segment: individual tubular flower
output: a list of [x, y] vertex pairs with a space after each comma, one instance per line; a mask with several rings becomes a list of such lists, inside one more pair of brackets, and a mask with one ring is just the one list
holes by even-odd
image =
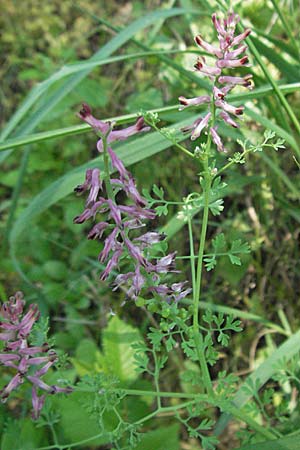
[[68, 387], [49, 386], [40, 379], [58, 360], [56, 353], [49, 349], [49, 345], [45, 343], [41, 346], [37, 346], [31, 345], [30, 341], [32, 329], [39, 317], [39, 313], [37, 305], [30, 305], [28, 312], [24, 314], [25, 301], [21, 292], [18, 292], [1, 306], [0, 314], [1, 318], [0, 327], [0, 340], [4, 342], [4, 347], [0, 356], [0, 364], [14, 370], [16, 372], [9, 383], [0, 390], [0, 398], [4, 404], [12, 391], [17, 389], [20, 384], [27, 380], [32, 383], [32, 401], [33, 411], [32, 415], [34, 419], [38, 419], [45, 400], [45, 395], [38, 396], [38, 389], [40, 389], [53, 394], [57, 392], [69, 393], [73, 390]]
[[178, 98], [181, 104], [180, 110], [190, 106], [197, 106], [207, 103], [211, 104], [210, 110], [214, 111], [214, 115], [208, 113], [202, 118], [197, 119], [192, 126], [183, 128], [183, 131], [192, 131], [191, 136], [192, 141], [199, 138], [204, 130], [211, 134], [212, 139], [219, 151], [225, 151], [219, 135], [217, 134], [215, 124], [216, 119], [220, 119], [229, 125], [235, 128], [239, 126], [231, 116], [242, 116], [244, 108], [242, 106], [236, 107], [225, 101], [226, 95], [237, 85], [251, 89], [252, 74], [242, 77], [223, 74], [224, 70], [234, 70], [238, 68], [248, 66], [249, 61], [247, 55], [243, 55], [247, 50], [247, 45], [241, 44], [250, 34], [250, 29], [246, 29], [243, 33], [236, 35], [236, 26], [239, 21], [239, 16], [233, 13], [228, 13], [227, 17], [222, 20], [218, 18], [216, 14], [212, 14], [212, 21], [217, 32], [218, 38], [218, 47], [207, 42], [199, 35], [195, 37], [195, 44], [215, 59], [214, 65], [207, 65], [205, 57], [199, 57], [194, 66], [195, 70], [209, 77], [213, 84], [212, 94], [188, 99], [182, 96]]
[[[101, 134], [101, 144], [97, 144], [98, 150], [104, 151], [117, 175], [113, 179], [106, 173], [102, 176], [99, 171], [88, 169], [86, 175], [84, 183], [75, 188], [76, 192], [80, 194], [84, 192], [88, 192], [88, 198], [83, 213], [74, 218], [74, 223], [80, 224], [92, 219], [97, 220], [100, 215], [100, 221], [96, 223], [88, 233], [88, 239], [98, 239], [105, 242], [98, 258], [99, 262], [106, 264], [99, 278], [104, 281], [109, 277], [115, 279], [112, 283], [113, 290], [127, 286], [127, 298], [137, 299], [141, 292], [154, 294], [148, 285], [154, 277], [156, 283], [160, 283], [160, 277], [169, 272], [177, 272], [175, 268], [175, 252], [161, 258], [153, 258], [149, 256], [151, 247], [164, 239], [165, 235], [155, 232], [147, 232], [137, 237], [131, 237], [131, 232], [145, 226], [144, 220], [153, 220], [157, 217], [155, 211], [147, 207], [147, 202], [139, 193], [133, 176], [125, 167], [123, 163], [108, 144], [114, 140], [121, 140], [141, 131], [147, 131], [142, 118], [137, 119], [136, 124], [123, 130], [112, 131], [112, 128], [105, 128], [105, 123], [94, 118], [88, 105], [84, 105], [79, 116]], [[124, 274], [118, 272], [124, 259], [130, 262], [131, 267], [129, 272]], [[129, 204], [120, 204], [118, 200], [121, 192], [126, 194]], [[184, 293], [179, 293], [183, 296], [188, 294], [189, 290]], [[199, 127], [195, 132], [200, 132]]]

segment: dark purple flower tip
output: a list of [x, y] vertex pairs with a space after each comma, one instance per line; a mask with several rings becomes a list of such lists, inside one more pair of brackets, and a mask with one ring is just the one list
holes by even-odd
[[201, 61], [199, 57], [198, 59], [194, 66], [195, 70], [202, 72], [202, 73], [211, 77], [219, 76], [221, 73], [221, 69], [217, 67], [211, 67], [204, 64], [201, 62], [205, 62], [205, 60], [203, 57]]
[[222, 100], [216, 100], [215, 103], [216, 107], [220, 108], [227, 112], [227, 113], [232, 114], [238, 116], [238, 115], [242, 115], [244, 110], [244, 107], [240, 106], [241, 107], [236, 107], [232, 105], [231, 105], [226, 102]]
[[216, 47], [208, 43], [202, 39], [201, 35], [198, 35], [194, 38], [196, 43], [199, 47], [201, 47], [207, 52], [212, 55], [217, 56], [215, 57], [221, 58], [223, 55], [222, 51]]
[[93, 169], [87, 169], [85, 177], [85, 181], [83, 184], [79, 185], [78, 186], [74, 188], [74, 191], [80, 194], [86, 191], [90, 188], [92, 176]]
[[245, 56], [240, 59], [229, 59], [227, 58], [218, 60], [217, 62], [217, 66], [220, 68], [235, 68], [245, 66], [249, 61], [248, 56]]
[[228, 115], [225, 111], [221, 111], [219, 115], [225, 122], [226, 123], [231, 126], [235, 128], [239, 128], [239, 124], [238, 124], [231, 118], [229, 114]]
[[204, 95], [197, 97], [188, 99], [183, 96], [180, 96], [178, 99], [181, 104], [181, 105], [179, 108], [180, 111], [190, 106], [197, 106], [205, 103], [209, 103], [211, 99], [209, 95]]
[[232, 41], [231, 46], [233, 47], [239, 44], [250, 35], [251, 31], [251, 29], [245, 29], [243, 33], [235, 37]]
[[82, 105], [82, 109], [79, 111], [79, 115], [81, 119], [85, 120], [87, 116], [90, 116], [92, 112], [91, 109], [87, 103], [83, 103]]
[[84, 210], [84, 211], [81, 215], [77, 216], [73, 219], [73, 223], [77, 224], [81, 224], [85, 222], [86, 220], [90, 219], [92, 215], [91, 213], [91, 209], [88, 208]]
[[0, 396], [2, 403], [5, 403], [7, 399], [11, 392], [24, 382], [24, 379], [22, 375], [18, 372], [5, 387], [1, 390], [0, 391]]
[[103, 122], [99, 120], [96, 119], [92, 114], [91, 108], [90, 108], [88, 104], [84, 103], [83, 102], [82, 107], [82, 108], [78, 114], [78, 117], [83, 120], [96, 130], [103, 134], [107, 134], [111, 128], [111, 123], [107, 122]]

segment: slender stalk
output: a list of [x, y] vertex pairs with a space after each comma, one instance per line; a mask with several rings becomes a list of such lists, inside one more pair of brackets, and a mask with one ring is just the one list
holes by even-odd
[[104, 173], [104, 177], [105, 185], [108, 196], [111, 200], [114, 200], [114, 195], [110, 180], [110, 173], [109, 160], [109, 156], [107, 150], [107, 136], [102, 135], [104, 136], [101, 136], [103, 145], [103, 155], [104, 169], [105, 167]]
[[191, 217], [192, 216], [188, 215], [188, 229], [189, 233], [190, 253], [190, 261], [192, 278], [193, 296], [195, 295], [196, 289], [196, 277], [195, 262], [194, 245], [192, 227]]
[[189, 393], [167, 392], [162, 391], [156, 392], [158, 391], [153, 391], [130, 389], [123, 389], [121, 390], [127, 394], [125, 395], [140, 396], [154, 396], [152, 397], [158, 396], [168, 398], [189, 398], [197, 400], [204, 402], [205, 401], [209, 401], [209, 397], [207, 395], [201, 394]]
[[157, 356], [155, 350], [153, 350], [153, 355], [155, 364], [154, 381], [157, 394], [157, 408], [160, 409], [161, 407], [161, 401], [159, 383], [159, 368]]
[[203, 337], [199, 330], [199, 305], [201, 289], [202, 272], [204, 251], [208, 221], [209, 205], [209, 198], [211, 183], [211, 178], [206, 176], [205, 185], [203, 195], [204, 193], [204, 204], [203, 217], [200, 241], [198, 257], [197, 271], [194, 298], [193, 324], [194, 338], [203, 378], [204, 384], [209, 395], [213, 396], [214, 394], [211, 380], [203, 349], [204, 347]]

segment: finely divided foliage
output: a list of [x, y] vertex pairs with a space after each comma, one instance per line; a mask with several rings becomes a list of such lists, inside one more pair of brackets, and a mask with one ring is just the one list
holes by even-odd
[[[191, 98], [179, 96], [180, 112], [189, 108], [206, 109], [203, 115], [181, 129], [181, 135], [189, 132], [190, 138], [184, 146], [175, 131], [158, 128], [159, 116], [150, 112], [141, 113], [133, 125], [118, 129], [116, 123], [97, 119], [86, 102], [77, 116], [90, 126], [98, 137], [96, 147], [103, 163], [101, 167], [88, 168], [80, 184], [74, 188], [77, 195], [86, 195], [84, 210], [73, 219], [74, 225], [92, 223], [86, 236], [99, 247], [98, 264], [104, 267], [96, 282], [110, 292], [111, 315], [115, 316], [113, 303], [143, 308], [139, 313], [146, 313], [152, 323], [145, 338], [138, 331], [116, 317], [112, 317], [103, 334], [102, 350], [92, 348], [89, 361], [76, 356], [72, 361], [77, 373], [61, 386], [45, 381], [59, 361], [58, 355], [50, 346], [44, 332], [38, 343], [35, 337], [39, 316], [38, 306], [31, 303], [26, 314], [24, 297], [19, 291], [1, 306], [0, 340], [2, 344], [0, 362], [8, 371], [8, 381], [0, 391], [0, 396], [3, 403], [26, 383], [31, 384], [32, 416], [39, 426], [48, 425], [52, 431], [54, 445], [61, 450], [99, 440], [120, 450], [146, 448], [145, 426], [155, 427], [154, 418], [170, 417], [180, 425], [184, 437], [205, 450], [218, 448], [220, 432], [231, 416], [242, 426], [236, 435], [243, 444], [282, 437], [282, 428], [278, 427], [287, 421], [292, 408], [284, 399], [272, 417], [274, 389], [265, 390], [260, 396], [261, 381], [250, 377], [242, 387], [236, 374], [220, 370], [219, 361], [233, 334], [242, 331], [241, 321], [210, 304], [202, 315], [203, 269], [210, 273], [224, 258], [233, 265], [240, 267], [250, 252], [250, 245], [239, 238], [228, 239], [223, 232], [216, 233], [211, 242], [211, 250], [207, 244], [209, 216], [219, 216], [224, 208], [224, 197], [227, 186], [222, 174], [234, 165], [246, 164], [246, 155], [268, 148], [278, 150], [284, 147], [282, 138], [273, 143], [275, 133], [266, 131], [262, 142], [255, 145], [237, 140], [242, 150], [225, 159], [231, 143], [224, 143], [222, 126], [240, 129], [239, 119], [246, 108], [229, 103], [228, 96], [236, 87], [253, 89], [252, 75], [244, 72], [249, 63], [245, 41], [251, 33], [250, 29], [241, 29], [239, 16], [230, 10], [222, 19], [217, 13], [212, 14], [212, 22], [217, 35], [218, 44], [206, 42], [200, 34], [195, 37], [195, 44], [207, 55], [198, 57], [194, 66], [195, 74], [209, 78], [207, 93]], [[115, 144], [149, 132], [153, 129], [160, 133], [189, 158], [199, 178], [198, 191], [187, 194], [180, 202], [165, 201], [163, 189], [155, 185], [152, 192], [140, 191], [134, 178], [120, 157]], [[91, 420], [96, 419], [98, 434], [69, 444], [59, 444], [54, 425], [60, 420], [51, 415], [51, 402], [46, 403], [47, 394], [71, 394], [67, 396], [55, 396], [55, 401], [62, 397], [67, 403], [79, 392], [87, 395], [85, 407]], [[188, 254], [189, 269], [185, 280], [177, 266], [177, 251], [168, 252], [167, 235], [156, 229], [159, 216], [166, 215], [171, 204], [179, 207], [178, 219], [185, 224], [189, 239]], [[299, 367], [294, 359], [289, 364], [280, 362], [274, 381], [280, 386], [299, 379]], [[170, 368], [178, 382], [175, 389], [166, 392], [161, 389], [161, 381]], [[130, 413], [131, 398], [141, 397], [139, 414]], [[243, 395], [253, 400], [246, 405], [240, 400]], [[130, 375], [127, 380], [120, 368], [122, 364]], [[147, 395], [155, 400], [151, 403], [143, 400]], [[201, 227], [195, 217], [201, 212]], [[113, 347], [118, 349], [112, 356], [109, 352]], [[176, 391], [178, 384], [183, 390]]]

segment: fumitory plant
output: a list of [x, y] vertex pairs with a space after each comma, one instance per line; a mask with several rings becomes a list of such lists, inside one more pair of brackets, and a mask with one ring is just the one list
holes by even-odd
[[[245, 105], [232, 101], [231, 92], [253, 89], [252, 73], [248, 73], [249, 62], [247, 40], [252, 30], [241, 27], [239, 15], [230, 10], [223, 18], [217, 12], [211, 16], [215, 36], [208, 41], [200, 34], [195, 37], [195, 43], [200, 52], [191, 69], [195, 75], [208, 79], [207, 93], [190, 98], [180, 95], [178, 107], [180, 111], [196, 110], [198, 116], [179, 130], [160, 127], [159, 114], [142, 111], [133, 125], [118, 130], [116, 123], [98, 119], [90, 106], [85, 102], [77, 116], [92, 128], [97, 136], [96, 148], [102, 159], [102, 168], [87, 168], [84, 180], [75, 189], [76, 195], [85, 197], [84, 207], [73, 220], [74, 224], [88, 226], [87, 237], [98, 248], [98, 283], [111, 290], [110, 302], [112, 319], [103, 339], [103, 352], [95, 350], [94, 376], [80, 367], [85, 375], [80, 378], [73, 375], [69, 381], [60, 380], [62, 385], [47, 383], [47, 376], [59, 362], [59, 357], [37, 325], [39, 315], [38, 306], [32, 303], [26, 313], [23, 296], [19, 291], [1, 307], [0, 339], [1, 343], [0, 363], [5, 367], [7, 382], [0, 392], [2, 403], [28, 383], [31, 387], [32, 415], [39, 426], [50, 425], [55, 445], [43, 449], [81, 447], [100, 437], [114, 449], [141, 449], [146, 425], [153, 429], [167, 417], [180, 426], [183, 434], [190, 437], [196, 448], [211, 450], [218, 448], [220, 435], [231, 417], [239, 424], [231, 431], [244, 445], [279, 438], [284, 434], [292, 408], [286, 397], [276, 410], [274, 402], [275, 387], [299, 382], [299, 369], [296, 362], [279, 365], [272, 388], [259, 392], [263, 383], [249, 381], [243, 384], [237, 375], [221, 369], [220, 361], [234, 334], [242, 331], [242, 321], [208, 306], [203, 312], [202, 298], [204, 273], [211, 274], [223, 256], [233, 265], [240, 266], [250, 252], [250, 245], [240, 239], [227, 238], [221, 219], [227, 186], [226, 171], [232, 166], [245, 164], [247, 155], [268, 148], [276, 150], [284, 148], [284, 141], [268, 130], [259, 144], [248, 141], [226, 139], [229, 128], [238, 133]], [[189, 159], [199, 183], [195, 192], [190, 192], [187, 179], [184, 198], [176, 203], [178, 218], [184, 222], [188, 238], [189, 255], [181, 256], [176, 248], [168, 251], [168, 235], [161, 230], [160, 217], [167, 214], [171, 202], [165, 199], [163, 189], [155, 185], [150, 191], [139, 186], [119, 155], [115, 143], [153, 131], [161, 134]], [[128, 356], [133, 359], [138, 382], [130, 384], [113, 372], [113, 361], [109, 359], [109, 326], [121, 326], [114, 310], [119, 299], [122, 307], [136, 308], [138, 315], [146, 314], [151, 324], [144, 339], [138, 334]], [[59, 404], [60, 397], [70, 400], [79, 393], [87, 394], [82, 407], [97, 424], [98, 435], [70, 445], [60, 444], [55, 432], [56, 417], [50, 417], [46, 399], [53, 393], [53, 404]], [[162, 380], [169, 372], [177, 382], [167, 392], [161, 388]], [[219, 232], [210, 239], [209, 218], [216, 217]], [[134, 414], [129, 410], [132, 399], [140, 398], [141, 410]], [[129, 325], [124, 337], [130, 340], [131, 330]], [[74, 366], [79, 365], [73, 357]]]

